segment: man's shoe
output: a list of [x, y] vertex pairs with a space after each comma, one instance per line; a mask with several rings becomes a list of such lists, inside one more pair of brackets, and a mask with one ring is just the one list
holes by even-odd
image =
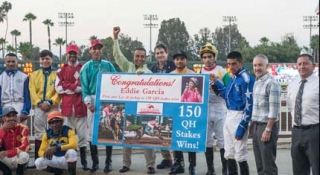
[[104, 173], [110, 173], [108, 172], [112, 171], [112, 166], [110, 162], [108, 162], [105, 164]]
[[170, 168], [172, 167], [172, 160], [167, 160], [163, 159], [160, 164], [157, 165], [157, 169], [161, 169]]
[[175, 162], [171, 168], [170, 173], [169, 171], [169, 175], [180, 174], [180, 173], [184, 173], [184, 168], [181, 164], [176, 162], [176, 164]]
[[120, 173], [124, 173], [130, 170], [131, 169], [125, 166], [123, 166], [122, 169], [119, 170]]
[[99, 165], [97, 164], [93, 164], [91, 170], [90, 168], [90, 172], [92, 172], [92, 173], [97, 171], [99, 169]]
[[[207, 170], [206, 175], [216, 175], [215, 171], [208, 171]], [[225, 175], [227, 174], [222, 174]]]
[[193, 166], [189, 166], [189, 175], [196, 175], [195, 172], [195, 167]]
[[152, 167], [148, 167], [148, 169], [147, 173], [150, 174], [155, 174], [155, 169]]

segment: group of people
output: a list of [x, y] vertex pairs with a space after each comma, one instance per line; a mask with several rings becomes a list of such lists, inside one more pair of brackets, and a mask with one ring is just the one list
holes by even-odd
[[[32, 105], [34, 109], [35, 161], [35, 168], [52, 172], [56, 175], [61, 175], [64, 169], [68, 170], [70, 175], [76, 175], [77, 150], [80, 149], [80, 159], [83, 170], [93, 172], [99, 169], [99, 159], [97, 145], [92, 145], [93, 117], [97, 109], [95, 103], [97, 78], [98, 72], [116, 72], [114, 66], [108, 61], [101, 59], [103, 45], [99, 39], [91, 40], [89, 51], [91, 55], [91, 60], [84, 64], [78, 63], [79, 53], [79, 47], [73, 44], [68, 46], [66, 56], [69, 62], [58, 70], [52, 69], [53, 55], [48, 49], [40, 52], [40, 69], [34, 72], [29, 77], [17, 69], [17, 56], [11, 52], [5, 56], [6, 70], [0, 75], [1, 105], [0, 112], [2, 119], [0, 130], [0, 170], [5, 174], [11, 174], [11, 168], [17, 168], [17, 174], [22, 175], [29, 161], [29, 130], [25, 124]], [[216, 63], [218, 56], [218, 51], [210, 42], [200, 48], [199, 55], [204, 66], [199, 73], [210, 75], [209, 102], [209, 107], [205, 156], [207, 165], [207, 175], [215, 175], [214, 163], [214, 137], [216, 138], [221, 158], [222, 170], [222, 175], [249, 175], [247, 140], [249, 133], [253, 138], [253, 149], [256, 162], [257, 174], [262, 175], [267, 174], [278, 175], [278, 169], [275, 162], [276, 158], [280, 107], [280, 85], [268, 72], [268, 59], [265, 55], [259, 54], [253, 58], [253, 67], [255, 78], [243, 68], [242, 54], [234, 50], [227, 55], [227, 64], [232, 76]], [[288, 106], [291, 113], [294, 117], [294, 126], [292, 130], [292, 143], [291, 152], [294, 175], [310, 174], [310, 166], [314, 175], [319, 173], [319, 78], [313, 74], [314, 63], [311, 55], [303, 53], [298, 57], [297, 63], [300, 79], [288, 85]], [[168, 50], [166, 46], [160, 43], [153, 49], [157, 62], [149, 69], [146, 65], [146, 50], [142, 48], [135, 48], [132, 63], [122, 54], [119, 45], [118, 38], [120, 27], [113, 27], [113, 53], [116, 63], [120, 68], [122, 72], [141, 73], [197, 74], [187, 68], [188, 58], [186, 53], [180, 50], [173, 54], [173, 61], [168, 60]], [[163, 160], [156, 167], [158, 169], [170, 168], [169, 175], [185, 173], [185, 165], [182, 151], [173, 151], [173, 158], [169, 150], [161, 150]], [[146, 169], [148, 174], [155, 173], [155, 150], [151, 149], [145, 149]], [[130, 171], [132, 148], [123, 148], [123, 166], [118, 172], [123, 173]], [[112, 172], [112, 146], [106, 146], [105, 151], [106, 155], [104, 173]], [[188, 158], [189, 164], [188, 171], [190, 175], [196, 175], [196, 152], [188, 152]], [[86, 153], [88, 141], [93, 165], [89, 168]], [[197, 80], [190, 78], [189, 86], [197, 86]], [[202, 99], [197, 96], [193, 96], [200, 103]], [[197, 89], [193, 89], [194, 95], [199, 93]], [[238, 172], [238, 163], [240, 168]]]

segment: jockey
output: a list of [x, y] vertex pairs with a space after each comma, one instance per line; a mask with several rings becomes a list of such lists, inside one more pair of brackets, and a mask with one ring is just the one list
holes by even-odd
[[159, 121], [155, 119], [156, 120], [150, 120], [147, 124], [146, 128], [145, 129], [146, 132], [149, 133], [154, 134], [154, 127], [157, 127], [158, 129], [159, 125]]

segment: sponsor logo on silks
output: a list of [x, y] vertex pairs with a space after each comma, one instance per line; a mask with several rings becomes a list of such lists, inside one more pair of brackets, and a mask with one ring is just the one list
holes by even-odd
[[138, 114], [160, 114], [162, 113], [162, 109], [160, 109], [161, 107], [156, 104], [144, 103], [144, 104], [140, 106], [139, 104], [140, 108], [138, 110]]

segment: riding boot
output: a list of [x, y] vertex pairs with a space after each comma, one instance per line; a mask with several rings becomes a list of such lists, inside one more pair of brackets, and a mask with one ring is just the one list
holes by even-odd
[[28, 163], [24, 163], [26, 164], [18, 164], [16, 171], [16, 175], [23, 175], [25, 170]]
[[48, 167], [44, 170], [50, 173], [54, 173], [54, 175], [62, 175], [63, 171], [62, 169], [50, 167], [51, 166], [46, 166]]
[[184, 173], [184, 162], [183, 153], [180, 151], [176, 151], [172, 152], [174, 153], [174, 163], [171, 168], [169, 174], [170, 175], [178, 174], [183, 173]]
[[106, 146], [106, 156], [105, 165], [104, 172], [107, 173], [111, 171], [112, 171], [112, 158], [111, 160], [112, 154], [112, 148], [114, 147], [110, 146]]
[[206, 150], [205, 154], [207, 165], [207, 167], [208, 171], [207, 171], [206, 175], [215, 175], [214, 165], [213, 163], [214, 157], [213, 148], [211, 147], [207, 147]]
[[196, 160], [196, 153], [194, 152], [188, 152], [189, 166], [189, 175], [195, 175]]
[[10, 168], [2, 162], [0, 160], [0, 169], [3, 173], [3, 175], [12, 175], [12, 172]]
[[237, 163], [235, 159], [228, 159], [227, 162], [227, 164], [229, 175], [238, 175], [238, 172]]
[[225, 151], [222, 147], [222, 149], [220, 149], [220, 153], [222, 166], [222, 175], [227, 175], [227, 161], [224, 156]]
[[92, 165], [92, 169], [91, 167], [90, 172], [95, 172], [98, 168], [99, 170], [99, 161], [98, 154], [98, 150], [96, 145], [92, 145], [91, 141], [90, 143], [89, 141], [90, 146], [90, 150], [92, 162], [93, 162]]
[[80, 156], [82, 168], [85, 172], [86, 171], [90, 170], [90, 168], [88, 168], [87, 163], [86, 148], [87, 148], [85, 145], [84, 147], [80, 147]]
[[[34, 152], [34, 163], [35, 161], [38, 157], [39, 159], [38, 152], [41, 145], [41, 140], [34, 140], [34, 149], [35, 147]], [[32, 165], [27, 167], [29, 169], [35, 169], [36, 168], [35, 164]]]
[[239, 162], [240, 170], [240, 175], [249, 175], [249, 167], [247, 161], [242, 161], [244, 162]]
[[76, 163], [78, 162], [74, 161], [76, 162], [68, 162], [68, 171], [69, 175], [76, 175]]

